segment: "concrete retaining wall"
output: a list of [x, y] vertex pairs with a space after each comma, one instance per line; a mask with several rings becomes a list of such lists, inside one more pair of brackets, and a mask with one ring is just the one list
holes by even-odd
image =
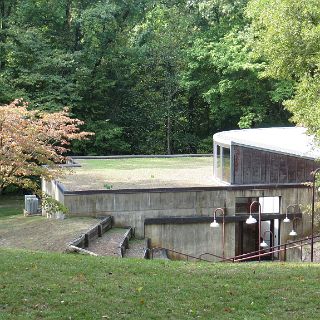
[[[287, 206], [298, 203], [304, 205], [309, 204], [311, 200], [311, 189], [303, 185], [292, 185], [228, 186], [193, 188], [143, 189], [131, 190], [108, 190], [86, 191], [66, 191], [57, 183], [51, 182], [43, 184], [45, 190], [67, 206], [70, 214], [78, 216], [101, 216], [112, 215], [115, 226], [130, 226], [134, 228], [137, 237], [147, 237], [151, 239], [151, 245], [164, 247], [195, 256], [208, 252], [221, 256], [222, 252], [221, 239], [221, 230], [211, 229], [208, 222], [201, 222], [182, 224], [169, 223], [165, 224], [157, 223], [145, 225], [145, 220], [152, 218], [175, 217], [211, 217], [214, 209], [220, 207], [225, 208], [226, 216], [235, 216], [236, 197], [281, 197], [280, 206], [280, 212], [285, 214]], [[225, 256], [230, 257], [235, 256], [235, 223], [227, 223], [225, 234]], [[292, 223], [288, 224], [281, 223], [281, 243], [285, 243], [289, 238], [288, 234], [292, 228]], [[310, 217], [305, 215], [302, 222], [297, 223], [302, 232], [306, 233], [310, 226]]]
[[[209, 223], [194, 223], [192, 224], [175, 224], [147, 225], [145, 227], [145, 233], [151, 240], [151, 247], [161, 247], [170, 248], [175, 250], [198, 258], [200, 254], [209, 253], [213, 253], [218, 256], [222, 257], [222, 228], [213, 229], [209, 227]], [[235, 225], [232, 223], [228, 223], [225, 228], [225, 257], [231, 257], [235, 255]], [[204, 258], [211, 261], [217, 261], [222, 260], [206, 254]], [[170, 258], [185, 259], [185, 257], [175, 254], [169, 253]]]
[[55, 199], [62, 203], [64, 203], [64, 190], [65, 192], [63, 185], [59, 183], [60, 182], [54, 180], [50, 181], [46, 181], [45, 179], [42, 179], [41, 183], [42, 191], [49, 195]]

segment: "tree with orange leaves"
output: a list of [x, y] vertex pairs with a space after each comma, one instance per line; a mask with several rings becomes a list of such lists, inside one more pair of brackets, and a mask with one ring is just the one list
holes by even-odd
[[42, 177], [48, 180], [56, 178], [64, 174], [61, 165], [67, 162], [66, 154], [70, 142], [75, 139], [85, 139], [93, 133], [79, 131], [79, 126], [83, 124], [80, 120], [71, 118], [66, 108], [59, 112], [51, 113], [47, 113], [35, 110], [29, 110], [26, 102], [18, 99], [7, 105], [0, 106], [0, 195], [7, 186], [13, 184], [28, 189], [37, 190], [38, 186], [33, 177]]

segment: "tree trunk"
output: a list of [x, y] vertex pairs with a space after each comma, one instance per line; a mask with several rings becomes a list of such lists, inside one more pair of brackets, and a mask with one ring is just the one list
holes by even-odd
[[166, 132], [167, 138], [167, 154], [170, 155], [171, 153], [171, 121], [170, 114], [168, 111], [167, 120], [167, 128]]
[[72, 0], [68, 0], [66, 4], [66, 24], [69, 30], [69, 33], [71, 29], [72, 15]]
[[[188, 131], [190, 135], [195, 135], [196, 130], [195, 121], [195, 99], [193, 95], [191, 95], [188, 100]], [[196, 153], [197, 151], [196, 146], [193, 144], [189, 143], [189, 149], [190, 153]]]

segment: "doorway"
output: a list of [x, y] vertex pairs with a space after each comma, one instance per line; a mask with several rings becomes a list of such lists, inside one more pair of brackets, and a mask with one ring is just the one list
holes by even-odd
[[[236, 198], [236, 215], [240, 215], [244, 217], [236, 224], [235, 230], [236, 242], [236, 246], [235, 251], [236, 255], [246, 254], [259, 250], [261, 241], [265, 241], [268, 247], [264, 248], [264, 252], [268, 252], [272, 246], [275, 246], [279, 244], [279, 219], [276, 218], [280, 210], [280, 197], [261, 197], [257, 198], [249, 197]], [[249, 224], [246, 223], [246, 219], [249, 215], [251, 202], [258, 201], [261, 205], [261, 239], [259, 239], [259, 223]], [[257, 204], [252, 206], [250, 213], [257, 214], [260, 206]], [[271, 255], [269, 255], [260, 258], [267, 260], [272, 259]], [[265, 215], [268, 215], [269, 220], [265, 220]], [[274, 215], [274, 219], [270, 219], [270, 215]], [[278, 256], [274, 256], [275, 260]]]

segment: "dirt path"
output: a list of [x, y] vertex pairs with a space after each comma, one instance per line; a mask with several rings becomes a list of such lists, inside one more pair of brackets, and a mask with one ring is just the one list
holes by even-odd
[[10, 217], [0, 219], [0, 247], [26, 249], [30, 250], [51, 251], [56, 251], [61, 252], [65, 250], [67, 244], [85, 232], [91, 227], [97, 224], [98, 220], [93, 218], [71, 218], [63, 220], [48, 219], [44, 217], [34, 217], [10, 216]]

